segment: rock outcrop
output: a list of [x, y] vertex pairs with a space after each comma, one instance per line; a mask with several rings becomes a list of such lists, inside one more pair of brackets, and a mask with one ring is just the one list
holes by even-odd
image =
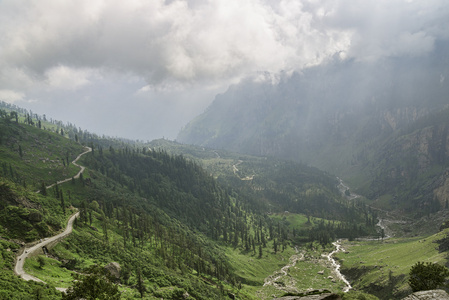
[[446, 291], [438, 289], [439, 290], [434, 290], [422, 291], [416, 292], [402, 299], [403, 300], [436, 300], [434, 299], [442, 300], [449, 300], [449, 295]]
[[120, 265], [116, 262], [112, 262], [108, 264], [104, 267], [111, 275], [111, 276], [117, 280], [121, 279], [120, 278], [120, 273], [121, 269]]
[[324, 293], [322, 294], [317, 295], [297, 296], [287, 296], [279, 298], [276, 298], [276, 300], [341, 300], [341, 298], [339, 295], [332, 293]]

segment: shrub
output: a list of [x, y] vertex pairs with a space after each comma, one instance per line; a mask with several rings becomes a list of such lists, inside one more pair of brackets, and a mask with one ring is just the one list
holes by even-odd
[[413, 292], [425, 290], [430, 290], [438, 288], [444, 285], [446, 277], [449, 277], [449, 270], [444, 266], [438, 264], [430, 263], [417, 262], [411, 269], [409, 274], [410, 276], [409, 280], [409, 284], [413, 291]]

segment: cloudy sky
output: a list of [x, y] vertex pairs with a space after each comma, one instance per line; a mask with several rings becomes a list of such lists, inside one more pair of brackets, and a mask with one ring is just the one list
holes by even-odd
[[214, 97], [242, 79], [263, 74], [286, 74], [320, 64], [326, 64], [330, 59], [372, 61], [398, 56], [422, 57], [432, 52], [437, 41], [449, 39], [449, 1], [445, 0], [192, 0], [38, 0], [0, 0], [0, 99], [59, 120], [70, 122], [95, 133], [146, 140], [163, 137], [174, 139], [181, 127], [204, 110]]

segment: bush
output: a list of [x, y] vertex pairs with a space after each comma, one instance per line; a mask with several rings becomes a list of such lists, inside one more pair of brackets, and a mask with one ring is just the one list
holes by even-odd
[[76, 274], [73, 275], [76, 280], [63, 296], [63, 299], [69, 300], [82, 299], [111, 300], [120, 299], [120, 293], [116, 284], [113, 283], [114, 279], [102, 266], [92, 266], [85, 271], [86, 275]]
[[436, 289], [445, 285], [445, 281], [449, 274], [449, 270], [444, 266], [432, 263], [417, 262], [411, 269], [409, 274], [410, 276], [409, 280], [409, 284], [413, 291], [413, 292], [425, 290], [429, 290]]

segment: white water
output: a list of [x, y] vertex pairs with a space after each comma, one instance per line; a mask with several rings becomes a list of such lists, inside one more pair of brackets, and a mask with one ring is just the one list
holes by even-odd
[[341, 274], [340, 270], [341, 266], [332, 256], [336, 253], [342, 250], [340, 243], [340, 240], [337, 241], [332, 244], [336, 247], [336, 249], [327, 255], [327, 259], [331, 262], [333, 268], [334, 268], [338, 278], [344, 282], [346, 286], [343, 290], [343, 292], [348, 292], [352, 287], [348, 280]]
[[352, 200], [361, 197], [361, 196], [352, 192], [351, 191], [349, 196], [348, 196], [345, 194], [346, 190], [350, 190], [348, 186], [346, 185], [345, 184], [341, 178], [337, 177], [337, 178], [339, 181], [338, 189], [340, 190], [341, 194], [349, 200]]
[[282, 276], [287, 276], [288, 272], [288, 269], [295, 266], [298, 260], [300, 260], [304, 258], [304, 254], [302, 252], [300, 256], [298, 256], [298, 250], [296, 246], [295, 248], [296, 254], [291, 256], [289, 260], [289, 264], [281, 268], [281, 270], [266, 278], [263, 286], [271, 285], [276, 286], [275, 282], [279, 280]]

